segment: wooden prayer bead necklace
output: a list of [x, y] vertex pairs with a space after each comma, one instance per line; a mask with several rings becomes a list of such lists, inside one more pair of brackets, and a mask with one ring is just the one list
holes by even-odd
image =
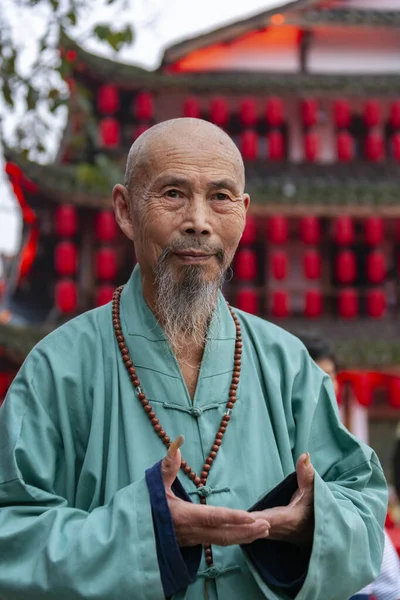
[[[226, 410], [223, 416], [217, 433], [209, 454], [206, 459], [199, 477], [185, 460], [181, 460], [181, 468], [198, 488], [205, 487], [210, 470], [220, 448], [227, 427], [231, 417], [231, 412], [236, 401], [236, 395], [239, 382], [241, 366], [242, 340], [240, 323], [228, 303], [228, 307], [236, 327], [236, 336], [233, 373]], [[137, 393], [138, 398], [146, 413], [156, 433], [163, 443], [168, 447], [172, 441], [160, 424], [150, 403], [147, 399], [143, 391], [123, 335], [120, 318], [120, 299], [124, 286], [120, 286], [113, 294], [112, 309], [112, 314], [114, 330], [120, 351], [131, 381]], [[209, 567], [213, 566], [212, 545], [204, 545], [206, 562]], [[200, 496], [200, 502], [206, 505], [206, 497]]]

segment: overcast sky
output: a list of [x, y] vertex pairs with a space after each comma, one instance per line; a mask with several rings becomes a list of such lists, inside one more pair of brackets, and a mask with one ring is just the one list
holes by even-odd
[[[96, 0], [96, 15], [86, 14], [85, 27], [80, 28], [77, 33], [78, 39], [85, 39], [93, 23], [109, 21], [118, 25], [127, 22], [132, 23], [135, 31], [135, 42], [132, 47], [124, 49], [118, 56], [119, 60], [136, 64], [152, 69], [157, 67], [161, 59], [164, 48], [180, 40], [206, 31], [216, 27], [265, 10], [286, 4], [288, 0], [203, 0], [199, 2], [188, 2], [188, 0], [127, 0], [128, 8], [116, 17], [113, 5], [105, 6], [98, 11], [99, 0]], [[3, 0], [2, 5], [11, 19], [14, 32], [23, 50], [22, 57], [22, 68], [29, 71], [29, 63], [35, 53], [36, 42], [42, 31], [46, 9], [40, 6], [23, 12], [19, 6], [18, 13], [14, 10], [15, 0]], [[20, 223], [18, 211], [7, 181], [3, 175], [4, 164], [0, 155], [0, 252], [11, 253], [18, 247]], [[87, 40], [84, 45], [89, 50], [98, 54], [110, 56], [110, 52], [101, 44], [93, 40]], [[61, 133], [63, 120], [61, 115], [54, 124], [53, 130]], [[56, 134], [47, 142], [53, 150], [56, 146], [58, 138]], [[8, 122], [13, 123], [18, 117], [18, 113], [14, 118], [8, 117]], [[4, 107], [0, 106], [0, 110], [4, 111]]]

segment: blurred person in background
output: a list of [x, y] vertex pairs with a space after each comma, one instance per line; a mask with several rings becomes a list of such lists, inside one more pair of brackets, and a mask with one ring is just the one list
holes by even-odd
[[[365, 587], [359, 592], [350, 599], [352, 600], [369, 600], [373, 598], [376, 600], [400, 600], [400, 562], [395, 548], [388, 534], [385, 529], [385, 543], [384, 552], [381, 569], [379, 574], [375, 581]], [[326, 340], [315, 334], [302, 334], [300, 337], [307, 349], [311, 357], [316, 363], [331, 379], [337, 397], [340, 389], [337, 376], [338, 372], [338, 367], [336, 358], [331, 346]], [[399, 451], [399, 461], [400, 459], [400, 449]]]

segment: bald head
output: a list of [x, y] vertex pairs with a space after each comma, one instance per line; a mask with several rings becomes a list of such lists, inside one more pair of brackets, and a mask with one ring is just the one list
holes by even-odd
[[134, 194], [135, 190], [139, 190], [143, 185], [158, 158], [170, 155], [172, 162], [175, 155], [181, 154], [186, 155], [194, 164], [198, 163], [199, 169], [204, 164], [211, 164], [214, 160], [222, 157], [231, 163], [232, 171], [243, 191], [245, 178], [243, 161], [240, 152], [232, 140], [222, 129], [207, 121], [191, 118], [178, 118], [159, 123], [144, 132], [132, 145], [128, 155], [125, 174], [125, 186]]

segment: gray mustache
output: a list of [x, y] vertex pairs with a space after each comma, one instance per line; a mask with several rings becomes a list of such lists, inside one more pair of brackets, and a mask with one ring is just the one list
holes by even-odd
[[162, 252], [159, 258], [159, 264], [167, 260], [170, 255], [179, 251], [190, 250], [200, 250], [207, 254], [215, 254], [220, 264], [223, 264], [224, 260], [224, 252], [221, 247], [210, 244], [205, 244], [200, 240], [192, 239], [194, 240], [178, 240], [174, 242], [165, 248]]

